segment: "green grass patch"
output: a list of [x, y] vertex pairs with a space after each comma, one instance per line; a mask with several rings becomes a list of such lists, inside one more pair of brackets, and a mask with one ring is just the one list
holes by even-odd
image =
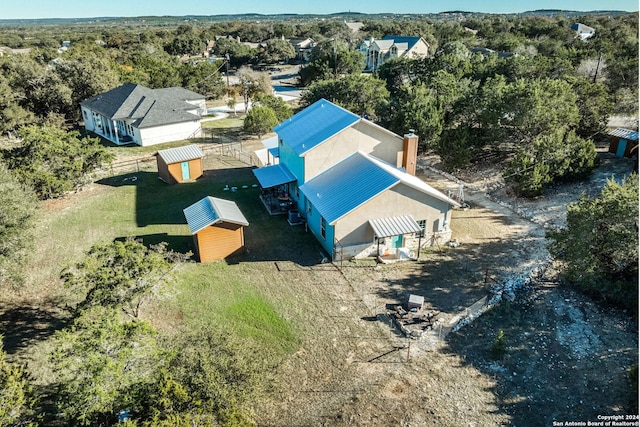
[[250, 275], [245, 274], [241, 265], [229, 265], [223, 261], [204, 264], [192, 264], [183, 267], [178, 277], [177, 295], [173, 309], [179, 311], [185, 325], [194, 329], [205, 328], [219, 328], [243, 339], [250, 340], [258, 346], [281, 356], [296, 349], [297, 339], [296, 334], [291, 324], [281, 317], [271, 302], [267, 300], [251, 282]]
[[[67, 206], [48, 212], [42, 222], [32, 270], [33, 292], [41, 294], [54, 283], [60, 284], [60, 271], [80, 261], [93, 245], [133, 236], [142, 238], [147, 245], [166, 241], [171, 249], [183, 253], [194, 250], [193, 239], [183, 213], [184, 208], [208, 195], [235, 201], [251, 224], [245, 230], [245, 240], [251, 253], [242, 253], [226, 261], [207, 263], [185, 263], [172, 273], [171, 288], [159, 304], [167, 311], [153, 314], [163, 326], [162, 316], [188, 327], [218, 328], [228, 331], [238, 338], [253, 341], [270, 354], [284, 355], [296, 348], [297, 332], [281, 314], [281, 308], [294, 304], [296, 296], [283, 289], [273, 296], [262, 292], [260, 286], [272, 272], [274, 263], [265, 261], [287, 260], [310, 253], [314, 259], [319, 258], [316, 240], [301, 227], [290, 227], [283, 216], [269, 216], [258, 197], [259, 189], [252, 186], [256, 181], [250, 168], [208, 170], [206, 175], [195, 182], [176, 185], [169, 185], [159, 180], [156, 172], [143, 171], [109, 178], [68, 199]], [[73, 302], [73, 295], [65, 295], [66, 290], [59, 285], [55, 291], [60, 301]], [[237, 192], [223, 191], [226, 184], [239, 187]]]
[[[244, 121], [244, 117], [234, 117], [232, 112], [228, 118], [216, 120], [205, 121], [201, 123], [202, 128], [212, 129], [229, 130], [235, 129], [239, 130], [242, 128]], [[240, 114], [240, 112], [237, 113]]]

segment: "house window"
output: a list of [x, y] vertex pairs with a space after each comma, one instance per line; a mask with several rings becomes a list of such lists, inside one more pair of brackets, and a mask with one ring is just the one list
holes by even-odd
[[279, 140], [279, 146], [283, 146], [283, 141], [280, 137]]
[[418, 220], [417, 223], [419, 226], [421, 230], [420, 232], [416, 233], [416, 236], [421, 238], [425, 237], [426, 223], [428, 221], [424, 220]]
[[306, 200], [307, 208], [307, 212], [309, 217], [310, 216], [312, 212], [312, 205], [310, 201], [308, 200]]
[[326, 239], [326, 221], [325, 219], [321, 217], [320, 225], [320, 229], [321, 235], [323, 239]]

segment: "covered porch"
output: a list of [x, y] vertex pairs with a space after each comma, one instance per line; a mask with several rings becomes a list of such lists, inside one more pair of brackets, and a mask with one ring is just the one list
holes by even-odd
[[[419, 258], [422, 236], [424, 231], [420, 225], [409, 215], [376, 219], [369, 220], [369, 223], [373, 230], [376, 247], [376, 255], [379, 262], [385, 263], [406, 260], [414, 260]], [[413, 253], [410, 248], [417, 248], [417, 254]], [[415, 245], [415, 236], [419, 242]]]
[[297, 209], [296, 203], [291, 197], [288, 190], [289, 184], [296, 181], [295, 177], [283, 164], [278, 164], [252, 170], [259, 183], [261, 190], [260, 198], [270, 215], [277, 215], [286, 214], [293, 209]]

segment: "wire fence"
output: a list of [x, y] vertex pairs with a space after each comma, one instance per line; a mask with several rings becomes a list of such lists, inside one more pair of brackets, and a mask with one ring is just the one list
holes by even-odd
[[[204, 152], [204, 160], [214, 158], [225, 157], [232, 158], [248, 166], [259, 166], [260, 162], [255, 153], [243, 151], [242, 142], [218, 142], [212, 143], [198, 144], [199, 148]], [[155, 155], [146, 155], [134, 158], [116, 161], [97, 170], [96, 174], [98, 178], [103, 178], [107, 176], [113, 176], [145, 170], [157, 170], [156, 156]]]

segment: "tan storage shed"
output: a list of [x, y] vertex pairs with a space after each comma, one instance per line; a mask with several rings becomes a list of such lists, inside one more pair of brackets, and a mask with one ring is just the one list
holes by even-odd
[[200, 262], [206, 262], [225, 258], [241, 250], [244, 246], [244, 227], [249, 225], [246, 219], [236, 204], [232, 201], [207, 196], [183, 210], [186, 219], [194, 239], [195, 251]]
[[170, 184], [180, 183], [195, 180], [202, 176], [203, 172], [203, 160], [204, 154], [197, 145], [189, 145], [170, 149], [160, 150], [156, 153], [158, 174], [162, 180]]

